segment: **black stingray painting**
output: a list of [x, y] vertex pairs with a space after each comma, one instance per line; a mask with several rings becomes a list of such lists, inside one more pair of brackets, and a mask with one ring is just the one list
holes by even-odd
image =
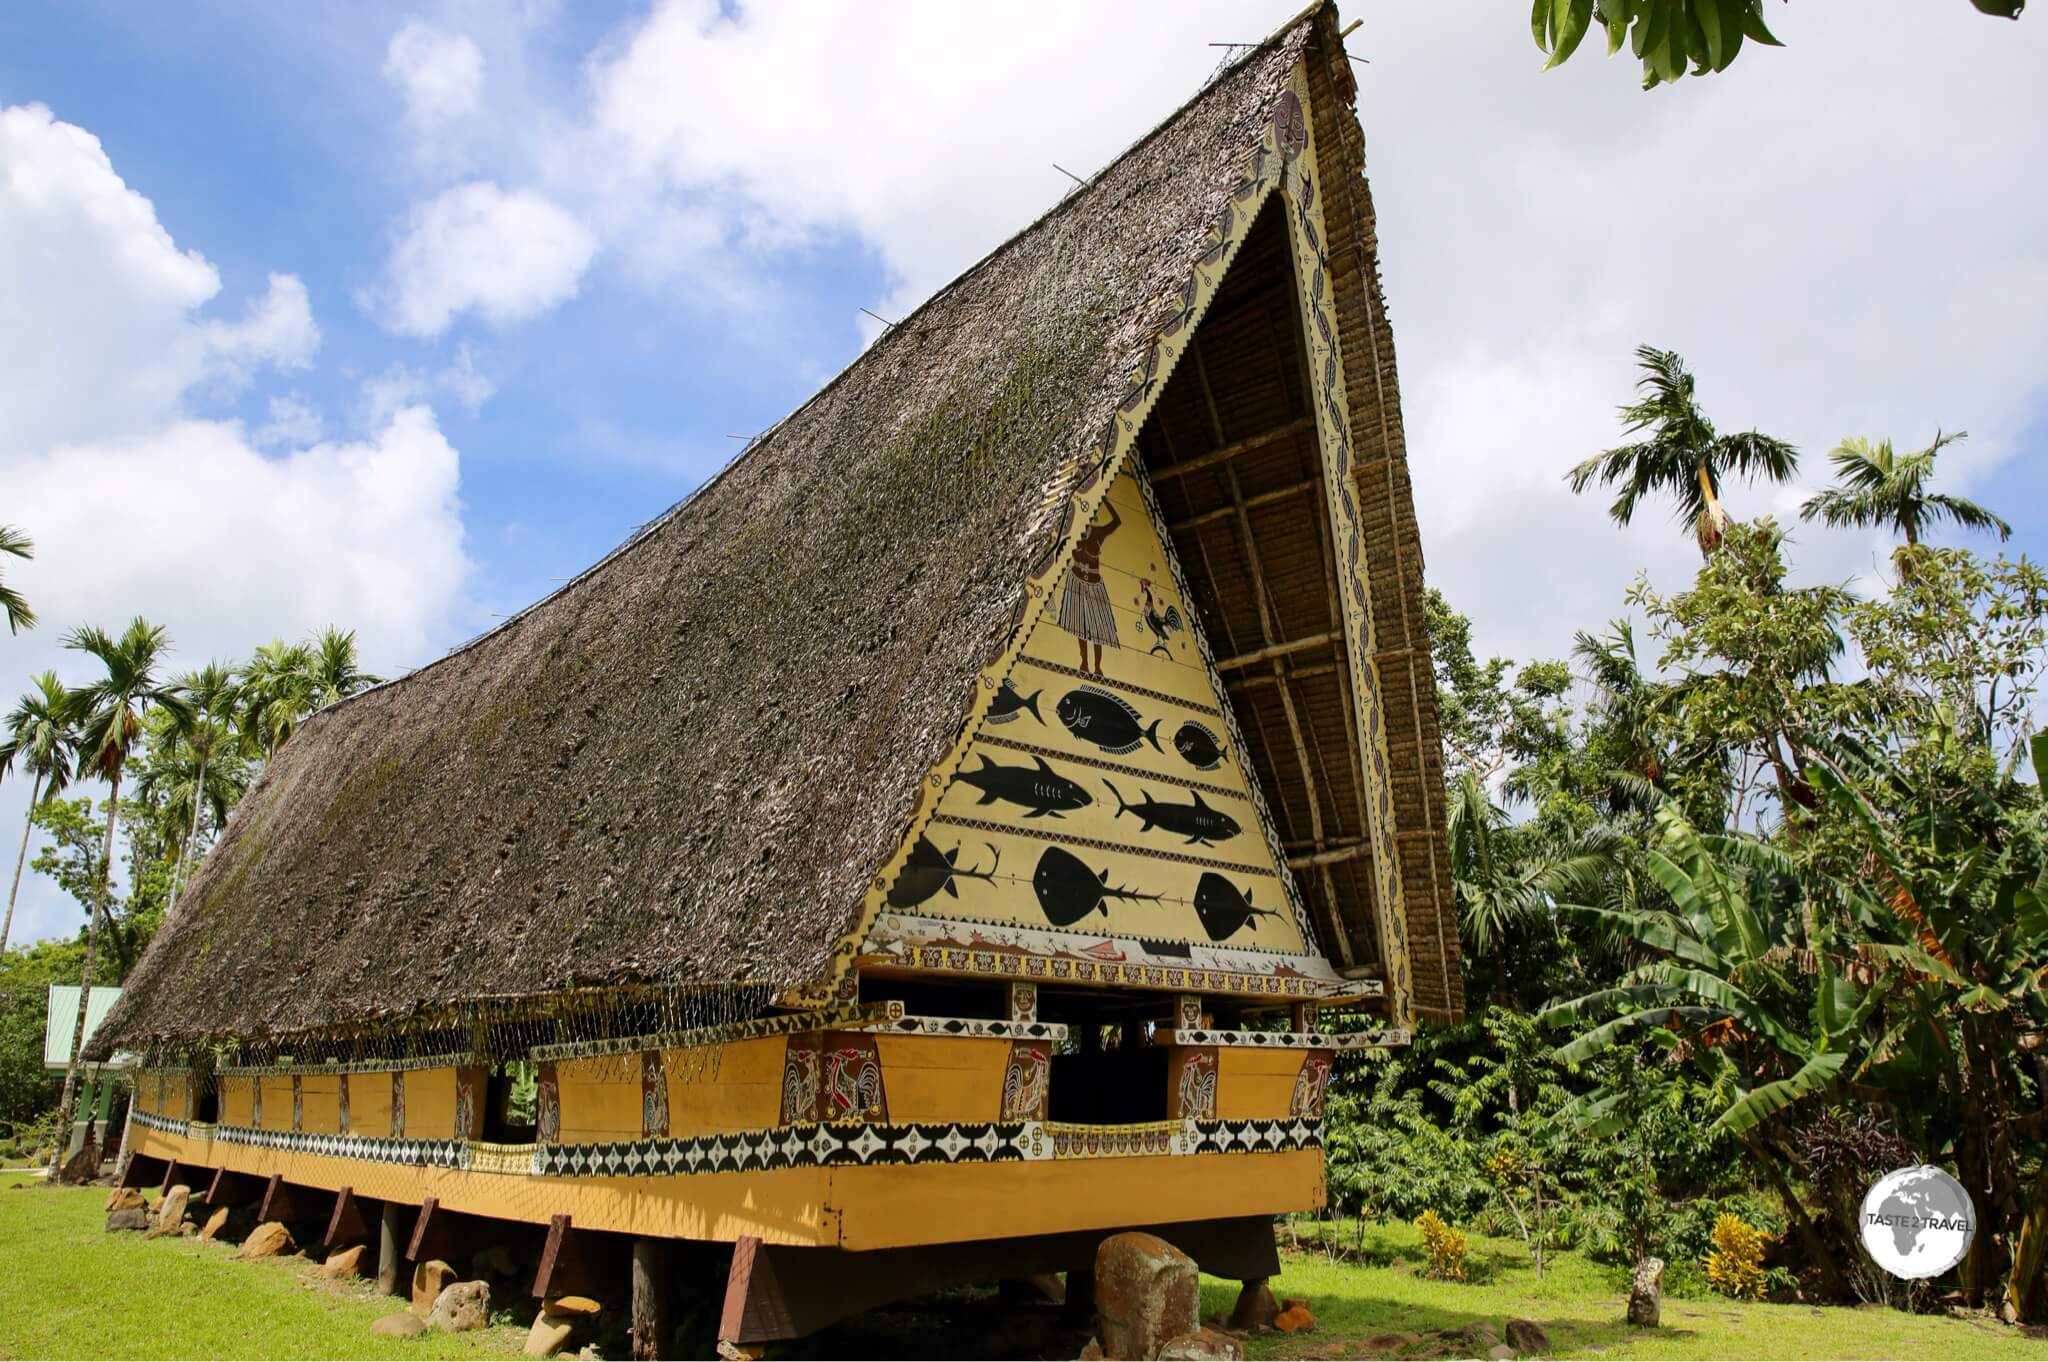
[[1077, 857], [1059, 847], [1049, 845], [1042, 854], [1033, 875], [1032, 884], [1042, 910], [1054, 927], [1069, 927], [1099, 909], [1107, 914], [1107, 900], [1158, 901], [1163, 895], [1143, 893], [1109, 885], [1107, 868], [1096, 873]]
[[1216, 733], [1203, 724], [1191, 720], [1182, 724], [1172, 738], [1173, 747], [1189, 764], [1201, 770], [1215, 770], [1226, 760], [1226, 749]]
[[1196, 911], [1206, 933], [1212, 942], [1222, 942], [1242, 929], [1257, 916], [1279, 916], [1275, 910], [1258, 908], [1251, 903], [1252, 890], [1239, 891], [1229, 879], [1215, 872], [1205, 872], [1199, 880], [1195, 898]]
[[993, 845], [988, 846], [993, 861], [986, 871], [960, 869], [957, 864], [961, 848], [957, 846], [952, 851], [942, 851], [925, 836], [920, 835], [886, 899], [890, 907], [900, 909], [916, 907], [943, 891], [958, 898], [956, 881], [962, 878], [992, 882], [1001, 855]]
[[1146, 726], [1137, 710], [1123, 699], [1096, 686], [1084, 685], [1069, 691], [1059, 701], [1056, 712], [1061, 722], [1076, 738], [1094, 745], [1107, 753], [1121, 755], [1134, 751], [1143, 743], [1150, 743], [1154, 750], [1163, 752], [1158, 739], [1159, 719]]
[[1141, 802], [1132, 804], [1113, 783], [1105, 780], [1106, 785], [1118, 803], [1117, 818], [1128, 812], [1141, 820], [1141, 833], [1157, 828], [1185, 838], [1188, 843], [1206, 845], [1237, 836], [1241, 829], [1236, 819], [1206, 804], [1199, 791], [1192, 792], [1192, 802], [1187, 804], [1167, 803], [1156, 800], [1147, 792], [1141, 791]]
[[1026, 697], [1017, 691], [1009, 680], [1005, 678], [991, 703], [987, 715], [987, 722], [994, 725], [1008, 724], [1017, 720], [1022, 714], [1027, 712], [1041, 723], [1045, 722], [1038, 706], [1038, 700], [1043, 691], [1035, 691]]
[[961, 771], [954, 776], [954, 781], [981, 790], [983, 795], [976, 804], [984, 805], [1000, 801], [1016, 804], [1028, 810], [1026, 817], [1060, 816], [1065, 812], [1087, 807], [1093, 799], [1078, 783], [1056, 773], [1043, 757], [1033, 757], [1033, 765], [1005, 766], [995, 762], [985, 754], [978, 754], [982, 764], [974, 771]]

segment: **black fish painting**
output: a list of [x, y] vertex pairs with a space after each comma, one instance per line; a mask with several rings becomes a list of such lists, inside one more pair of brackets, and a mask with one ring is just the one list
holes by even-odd
[[1215, 770], [1225, 761], [1226, 750], [1217, 734], [1199, 722], [1187, 721], [1173, 735], [1172, 743], [1176, 751], [1190, 764], [1200, 770]]
[[960, 869], [956, 863], [961, 849], [957, 846], [951, 851], [942, 851], [925, 836], [920, 835], [886, 899], [891, 908], [905, 909], [918, 906], [941, 891], [958, 898], [958, 890], [955, 881], [962, 878], [992, 881], [1001, 855], [993, 845], [989, 845], [993, 860], [987, 871]]
[[1184, 838], [1191, 844], [1207, 845], [1236, 836], [1242, 830], [1237, 821], [1228, 815], [1207, 805], [1199, 791], [1192, 792], [1192, 804], [1161, 803], [1142, 791], [1142, 802], [1132, 805], [1112, 783], [1104, 781], [1118, 802], [1117, 817], [1130, 812], [1142, 820], [1141, 833], [1157, 827]]
[[1138, 712], [1125, 700], [1095, 686], [1080, 686], [1066, 693], [1059, 702], [1056, 711], [1061, 722], [1076, 738], [1093, 744], [1105, 752], [1117, 755], [1129, 754], [1147, 741], [1155, 750], [1163, 752], [1158, 739], [1159, 720], [1145, 726]]
[[1161, 894], [1147, 894], [1108, 885], [1108, 871], [1094, 872], [1076, 856], [1056, 846], [1048, 846], [1043, 852], [1034, 872], [1032, 883], [1042, 910], [1055, 927], [1069, 927], [1099, 909], [1107, 914], [1106, 900], [1158, 901]]
[[1204, 872], [1198, 883], [1194, 903], [1197, 914], [1206, 933], [1212, 942], [1222, 942], [1242, 929], [1254, 918], [1262, 916], [1280, 916], [1276, 910], [1257, 908], [1251, 903], [1251, 891], [1240, 892], [1226, 876], [1213, 872]]
[[986, 718], [989, 724], [1006, 724], [1016, 721], [1024, 712], [1028, 712], [1042, 724], [1044, 720], [1038, 706], [1038, 700], [1043, 691], [1035, 691], [1028, 696], [1021, 695], [1013, 686], [1009, 680], [1005, 679], [992, 700]]
[[984, 805], [1001, 800], [1029, 809], [1026, 817], [1061, 816], [1063, 812], [1088, 807], [1093, 799], [1079, 784], [1056, 773], [1042, 757], [1034, 757], [1035, 766], [1002, 766], [982, 753], [980, 768], [972, 772], [962, 771], [953, 776], [955, 782], [976, 788], [984, 792], [977, 803]]

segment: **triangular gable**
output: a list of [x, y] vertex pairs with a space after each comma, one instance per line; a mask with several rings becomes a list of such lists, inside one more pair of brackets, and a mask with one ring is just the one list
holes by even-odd
[[860, 921], [839, 956], [955, 973], [1015, 973], [1029, 961], [1047, 977], [1102, 983], [1294, 995], [1358, 993], [1321, 954], [1272, 820], [1244, 762], [1244, 743], [1135, 450], [1148, 416], [1189, 347], [1255, 220], [1271, 200], [1286, 219], [1322, 469], [1324, 532], [1342, 558], [1342, 645], [1370, 814], [1373, 923], [1390, 1018], [1404, 1026], [1410, 1017], [1406, 928], [1390, 778], [1341, 354], [1324, 240], [1307, 76], [1299, 63], [1178, 298], [1167, 300], [1156, 338], [1099, 447], [1071, 469], [1059, 550], [1030, 579], [1027, 610], [1006, 650], [984, 671], [963, 737], [932, 772], [909, 836], [872, 883]]

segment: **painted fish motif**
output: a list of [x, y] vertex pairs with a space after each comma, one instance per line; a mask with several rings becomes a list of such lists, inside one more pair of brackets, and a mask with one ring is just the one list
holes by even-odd
[[1112, 782], [1104, 781], [1118, 802], [1117, 817], [1128, 812], [1142, 819], [1141, 832], [1147, 832], [1156, 827], [1185, 838], [1189, 844], [1207, 845], [1236, 836], [1242, 830], [1236, 820], [1206, 804], [1199, 791], [1192, 792], [1192, 804], [1161, 803], [1144, 792], [1142, 803], [1130, 804]]
[[1108, 871], [1093, 872], [1078, 858], [1057, 846], [1048, 846], [1043, 852], [1033, 875], [1032, 884], [1042, 910], [1055, 927], [1068, 927], [1099, 909], [1107, 914], [1106, 900], [1158, 901], [1162, 895], [1147, 894], [1108, 885]]
[[1028, 696], [1021, 695], [1013, 686], [1009, 680], [1005, 678], [991, 702], [986, 718], [989, 724], [1005, 724], [1016, 721], [1022, 713], [1028, 712], [1043, 725], [1044, 721], [1037, 703], [1043, 691], [1035, 691]]
[[902, 909], [918, 906], [942, 891], [957, 898], [958, 892], [955, 880], [962, 878], [992, 881], [1001, 855], [993, 845], [988, 846], [994, 859], [987, 871], [961, 869], [956, 865], [961, 848], [957, 846], [952, 851], [942, 851], [926, 837], [921, 835], [886, 898], [889, 907]]
[[1222, 765], [1226, 757], [1226, 750], [1217, 734], [1201, 723], [1191, 720], [1183, 724], [1174, 734], [1172, 744], [1181, 757], [1199, 770], [1213, 770]]
[[1076, 738], [1093, 744], [1105, 752], [1117, 755], [1129, 754], [1147, 741], [1155, 750], [1163, 752], [1158, 739], [1159, 719], [1145, 727], [1138, 711], [1121, 698], [1095, 686], [1081, 686], [1067, 692], [1059, 701], [1056, 712], [1061, 722]]
[[1251, 901], [1251, 890], [1240, 892], [1228, 878], [1215, 872], [1205, 872], [1199, 880], [1194, 901], [1197, 914], [1211, 942], [1222, 942], [1245, 927], [1256, 916], [1279, 916], [1276, 910], [1256, 908]]
[[1000, 801], [1016, 804], [1029, 810], [1025, 817], [1061, 816], [1063, 812], [1084, 808], [1092, 803], [1092, 797], [1077, 783], [1056, 773], [1042, 757], [1034, 757], [1035, 766], [1002, 766], [984, 754], [980, 754], [982, 766], [973, 772], [961, 771], [954, 776], [954, 782], [971, 786], [984, 792], [977, 803], [984, 805]]

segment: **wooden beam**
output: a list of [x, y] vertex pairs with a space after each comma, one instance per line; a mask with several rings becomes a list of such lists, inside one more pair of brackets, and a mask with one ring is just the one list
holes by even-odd
[[1294, 436], [1313, 427], [1313, 419], [1308, 416], [1292, 420], [1261, 434], [1220, 446], [1206, 453], [1181, 462], [1167, 465], [1156, 470], [1148, 470], [1152, 481], [1157, 484], [1223, 464], [1244, 454], [1253, 452]]
[[1320, 851], [1288, 857], [1288, 866], [1293, 869], [1324, 867], [1360, 859], [1370, 854], [1370, 846], [1362, 840], [1334, 846]]
[[[1245, 498], [1246, 509], [1255, 509], [1314, 491], [1319, 485], [1316, 480], [1310, 479], [1276, 488]], [[1177, 533], [1232, 518], [1237, 512], [1233, 505], [1225, 505], [1168, 524], [1168, 531]]]
[[381, 1295], [399, 1295], [401, 1278], [401, 1239], [400, 1230], [402, 1210], [397, 1202], [385, 1201], [381, 1214], [376, 1278], [377, 1290]]
[[404, 1256], [417, 1263], [442, 1258], [452, 1250], [452, 1237], [449, 1213], [441, 1211], [436, 1197], [427, 1196], [421, 1206]]
[[1233, 670], [1330, 645], [1340, 637], [1335, 632], [1326, 632], [1291, 640], [1271, 643], [1259, 649], [1230, 658], [1219, 660], [1216, 664], [1219, 670]]
[[290, 1189], [280, 1174], [271, 1174], [258, 1207], [257, 1218], [260, 1223], [293, 1219], [293, 1203]]
[[350, 1244], [366, 1242], [369, 1237], [369, 1225], [361, 1205], [354, 1195], [351, 1186], [345, 1185], [339, 1189], [323, 1240], [323, 1247], [331, 1249]]
[[532, 1294], [541, 1299], [567, 1294], [600, 1294], [603, 1288], [582, 1239], [574, 1229], [569, 1214], [557, 1214], [552, 1217], [540, 1262], [535, 1275]]
[[1235, 692], [1278, 686], [1287, 683], [1341, 672], [1340, 665], [1333, 663], [1314, 663], [1289, 668], [1284, 675], [1259, 673], [1229, 679], [1226, 683], [1227, 688]]

